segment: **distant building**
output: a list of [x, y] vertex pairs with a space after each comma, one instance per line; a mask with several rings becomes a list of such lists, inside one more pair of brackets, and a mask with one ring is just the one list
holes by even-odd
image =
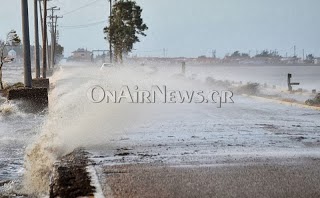
[[293, 64], [302, 63], [302, 59], [297, 57], [283, 57], [285, 58], [281, 58], [281, 62], [285, 64]]
[[83, 61], [88, 62], [86, 61], [91, 61], [92, 53], [93, 52], [86, 50], [88, 49], [80, 48], [79, 49], [73, 52], [72, 51], [72, 56], [67, 59], [70, 61]]

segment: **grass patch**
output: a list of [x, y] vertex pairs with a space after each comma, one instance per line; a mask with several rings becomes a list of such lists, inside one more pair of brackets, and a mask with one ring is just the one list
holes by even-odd
[[20, 82], [16, 83], [12, 85], [9, 85], [7, 86], [2, 90], [4, 98], [5, 97], [7, 97], [10, 90], [15, 89], [24, 88], [24, 84]]
[[258, 95], [260, 92], [259, 87], [260, 89], [260, 84], [258, 83], [249, 83], [246, 85], [241, 86], [236, 89], [236, 92], [243, 94], [252, 95]]

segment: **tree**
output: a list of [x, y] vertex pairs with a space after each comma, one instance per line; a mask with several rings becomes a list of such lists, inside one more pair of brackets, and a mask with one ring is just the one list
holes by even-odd
[[310, 63], [314, 64], [315, 58], [313, 55], [314, 54], [310, 54], [306, 56], [306, 60], [305, 61], [306, 63]]
[[[63, 52], [64, 54], [64, 47], [58, 43], [57, 43], [55, 47], [55, 54], [54, 52], [55, 56], [55, 63], [57, 63], [64, 57]], [[51, 45], [49, 45], [48, 48], [48, 53], [51, 54]]]
[[133, 46], [136, 42], [140, 42], [138, 35], [146, 36], [145, 32], [148, 28], [146, 24], [144, 24], [141, 14], [142, 14], [142, 10], [140, 6], [137, 5], [135, 1], [129, 0], [120, 0], [113, 5], [112, 14], [110, 18], [110, 25], [104, 28], [104, 32], [106, 35], [105, 39], [111, 40], [111, 44], [114, 50], [114, 57], [116, 62], [120, 61], [121, 63], [123, 60], [123, 54], [126, 54], [132, 51]]
[[262, 53], [256, 55], [255, 57], [260, 58], [279, 58], [281, 57], [278, 53], [277, 51], [270, 51], [270, 52], [267, 50], [263, 50], [263, 52], [260, 52]]
[[55, 51], [56, 51], [55, 54], [56, 52], [55, 56], [56, 54], [56, 61], [59, 62], [64, 56], [64, 47], [57, 43]]
[[0, 41], [0, 89], [4, 89], [3, 83], [2, 80], [2, 68], [5, 62], [9, 62], [14, 60], [13, 59], [5, 56], [5, 51], [7, 46], [15, 46], [19, 44], [20, 44], [21, 41], [15, 30], [11, 30], [7, 35], [7, 37], [5, 41]]
[[241, 57], [241, 55], [239, 51], [235, 51], [231, 56], [232, 57]]
[[249, 54], [245, 53], [241, 53], [238, 51], [233, 52], [230, 56], [226, 56], [228, 57], [231, 58], [250, 58]]

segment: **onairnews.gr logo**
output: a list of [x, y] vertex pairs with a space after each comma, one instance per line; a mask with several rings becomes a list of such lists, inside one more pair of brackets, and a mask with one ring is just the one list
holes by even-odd
[[102, 103], [102, 102], [118, 104], [122, 103], [137, 104], [160, 104], [158, 103], [167, 104], [216, 104], [218, 108], [222, 108], [222, 104], [233, 104], [234, 102], [233, 97], [234, 95], [232, 91], [221, 91], [211, 90], [213, 91], [193, 90], [171, 90], [166, 87], [168, 86], [156, 86], [158, 85], [151, 86], [151, 90], [142, 90], [137, 86], [130, 87], [126, 85], [117, 90], [111, 90], [98, 85], [89, 88], [87, 92], [87, 97], [91, 103]]

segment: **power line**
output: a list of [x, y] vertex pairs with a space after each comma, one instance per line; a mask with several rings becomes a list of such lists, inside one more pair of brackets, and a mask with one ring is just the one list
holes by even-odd
[[64, 16], [67, 15], [71, 14], [79, 10], [90, 6], [94, 4], [99, 1], [102, 1], [100, 0], [96, 0], [92, 2], [84, 5], [80, 7], [79, 7], [76, 9], [70, 11], [63, 14]]
[[97, 25], [107, 22], [109, 20], [102, 20], [104, 21], [100, 21], [86, 24], [74, 25], [65, 25], [59, 26], [62, 28], [67, 29], [71, 29], [84, 28]]

